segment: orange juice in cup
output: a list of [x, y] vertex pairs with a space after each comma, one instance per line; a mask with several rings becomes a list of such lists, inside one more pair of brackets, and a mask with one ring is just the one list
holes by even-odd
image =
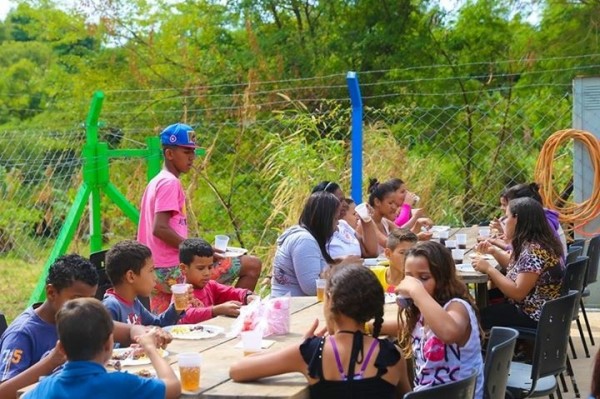
[[183, 390], [191, 392], [198, 391], [200, 387], [201, 365], [202, 358], [200, 354], [191, 352], [189, 353], [182, 353], [177, 356], [181, 383]]
[[175, 307], [176, 311], [182, 311], [186, 309], [188, 305], [188, 284], [175, 284], [170, 287], [174, 297]]
[[317, 301], [322, 302], [324, 298], [325, 289], [326, 285], [326, 280], [324, 279], [317, 279], [316, 282], [316, 287]]

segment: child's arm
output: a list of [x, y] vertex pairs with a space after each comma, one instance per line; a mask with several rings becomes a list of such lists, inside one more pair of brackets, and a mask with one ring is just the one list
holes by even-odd
[[366, 258], [378, 256], [377, 227], [375, 223], [372, 219], [367, 222], [361, 219], [359, 223], [362, 234], [358, 234], [358, 227], [357, 230], [357, 237], [361, 245], [362, 256]]
[[152, 328], [148, 333], [141, 336], [136, 340], [142, 347], [146, 353], [156, 371], [158, 378], [164, 381], [166, 388], [165, 399], [177, 399], [181, 394], [181, 385], [173, 370], [165, 359], [159, 354], [155, 345], [156, 337], [156, 329]]
[[171, 303], [169, 307], [164, 312], [157, 316], [145, 308], [136, 297], [134, 306], [137, 312], [138, 310], [140, 315], [142, 325], [150, 325], [163, 327], [166, 326], [177, 324], [181, 316], [181, 312], [177, 311], [175, 308], [175, 304]]
[[293, 345], [277, 351], [269, 352], [245, 357], [230, 367], [229, 375], [234, 381], [239, 382], [251, 381], [266, 377], [292, 372], [300, 372], [306, 375], [307, 367], [302, 357], [298, 345]]
[[412, 298], [415, 304], [419, 309], [426, 323], [436, 336], [444, 342], [448, 344], [454, 343], [462, 345], [467, 341], [470, 334], [470, 318], [467, 310], [460, 302], [452, 302], [444, 309], [426, 290], [422, 282], [414, 277], [406, 276], [397, 287], [398, 294]]
[[[40, 377], [49, 375], [55, 369], [64, 363], [66, 359], [56, 346], [48, 355], [29, 367], [29, 362], [22, 358], [23, 350], [18, 354], [19, 349], [12, 350], [13, 354], [5, 359], [1, 364], [2, 370], [7, 370], [11, 367], [4, 361], [14, 364], [15, 360], [22, 368], [15, 370], [14, 367], [11, 373], [12, 377], [0, 383], [0, 398], [15, 398], [18, 390], [37, 382]], [[2, 353], [3, 358], [6, 350], [6, 345], [2, 346]], [[17, 370], [18, 374], [13, 373]]]
[[409, 224], [409, 223], [411, 219], [411, 206], [407, 203], [401, 204], [401, 208], [399, 213], [395, 220], [395, 222], [396, 226], [409, 228], [413, 225], [416, 220], [416, 217], [413, 222]]
[[184, 316], [180, 319], [179, 323], [184, 324], [194, 324], [202, 322], [210, 319], [214, 317], [213, 315], [212, 306], [208, 306], [196, 307], [189, 306], [186, 310]]

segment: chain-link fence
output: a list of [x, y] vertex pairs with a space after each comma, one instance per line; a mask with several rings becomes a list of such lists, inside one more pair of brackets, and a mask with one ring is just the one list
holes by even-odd
[[[278, 233], [297, 220], [303, 202], [313, 186], [322, 180], [338, 180], [349, 195], [350, 157], [350, 106], [344, 73], [325, 77], [274, 82], [256, 82], [183, 88], [107, 92], [101, 116], [101, 138], [112, 148], [143, 148], [145, 137], [157, 134], [167, 125], [181, 120], [194, 126], [207, 155], [197, 160], [195, 168], [182, 178], [187, 193], [191, 234], [212, 240], [214, 235], [223, 232], [267, 261]], [[507, 74], [490, 75], [486, 64], [450, 68], [444, 67], [359, 73], [365, 109], [364, 132], [364, 179], [400, 177], [421, 197], [421, 204], [436, 223], [459, 225], [476, 223], [497, 214], [499, 192], [509, 183], [531, 181], [538, 151], [551, 132], [571, 126], [570, 82], [560, 83], [549, 78], [553, 73], [514, 76]], [[64, 120], [63, 129], [51, 130], [44, 128], [0, 133], [0, 190], [3, 206], [0, 211], [0, 251], [5, 258], [17, 257], [35, 263], [44, 263], [81, 181], [81, 150], [85, 142], [84, 111], [78, 117]], [[123, 159], [111, 162], [110, 179], [137, 208], [146, 182], [145, 165], [141, 160]], [[107, 246], [120, 239], [134, 237], [136, 228], [117, 207], [103, 200], [103, 230]], [[571, 174], [571, 148], [565, 148], [559, 166], [558, 185], [567, 185]], [[72, 249], [87, 254], [88, 224], [84, 216]]]

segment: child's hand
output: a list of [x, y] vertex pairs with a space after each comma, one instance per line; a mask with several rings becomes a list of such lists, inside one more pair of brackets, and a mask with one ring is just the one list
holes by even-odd
[[425, 290], [421, 281], [413, 277], [409, 276], [405, 276], [404, 278], [396, 288], [395, 293], [408, 298], [413, 298], [418, 295], [420, 291]]
[[433, 235], [433, 232], [429, 231], [422, 231], [416, 234], [419, 241], [426, 241], [430, 240]]
[[130, 331], [131, 342], [138, 342], [139, 339], [153, 330], [154, 338], [154, 346], [161, 348], [165, 348], [171, 342], [173, 338], [170, 333], [159, 328], [155, 327], [150, 327], [138, 325], [132, 325]]
[[255, 300], [259, 298], [259, 295], [251, 294], [246, 297], [246, 304], [248, 304]]
[[59, 342], [58, 340], [55, 346], [49, 353], [46, 357], [48, 361], [52, 364], [53, 368], [59, 367], [67, 361], [66, 354], [60, 349], [59, 344], [60, 340]]
[[[417, 219], [417, 223], [421, 226], [425, 227], [428, 231], [433, 226], [433, 222], [430, 218], [426, 217], [420, 217]], [[420, 209], [421, 211], [423, 210], [421, 209]]]
[[213, 249], [213, 261], [216, 263], [224, 259], [224, 255], [223, 257], [224, 251], [219, 249], [212, 247]]
[[136, 337], [135, 342], [139, 344], [143, 348], [145, 352], [148, 352], [149, 350], [156, 349], [156, 344], [157, 328], [151, 328], [141, 335]]
[[479, 242], [476, 246], [476, 252], [484, 254], [492, 254], [492, 253], [494, 249], [494, 245], [488, 240], [487, 240]]
[[315, 319], [312, 324], [310, 328], [308, 330], [304, 335], [303, 339], [307, 339], [316, 336], [320, 337], [324, 336], [327, 331], [327, 327], [326, 325], [322, 327], [317, 331], [318, 326], [319, 324], [319, 320]]
[[229, 301], [212, 307], [214, 316], [221, 315], [236, 317], [239, 315], [242, 303], [238, 301]]
[[472, 265], [475, 270], [479, 272], [484, 274], [488, 274], [489, 271], [492, 267], [490, 263], [486, 260], [480, 257], [475, 257], [472, 261]]
[[490, 228], [497, 231], [497, 235], [501, 235], [504, 233], [502, 225], [499, 219], [498, 218], [494, 218], [490, 223]]
[[404, 202], [404, 204], [409, 204], [407, 205], [413, 206], [416, 196], [415, 194], [409, 191], [407, 191], [405, 195]]

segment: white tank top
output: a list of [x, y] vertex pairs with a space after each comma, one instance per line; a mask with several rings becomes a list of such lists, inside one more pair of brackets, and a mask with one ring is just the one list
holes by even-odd
[[412, 333], [413, 347], [413, 354], [415, 361], [415, 374], [414, 387], [415, 391], [430, 387], [460, 380], [466, 378], [471, 374], [473, 369], [477, 369], [478, 373], [474, 399], [483, 399], [483, 363], [478, 321], [475, 312], [469, 303], [459, 298], [453, 298], [443, 306], [445, 310], [451, 302], [460, 302], [468, 310], [471, 326], [471, 332], [467, 342], [462, 348], [455, 344], [446, 344], [433, 333], [428, 327], [424, 326], [422, 317], [417, 323]]

